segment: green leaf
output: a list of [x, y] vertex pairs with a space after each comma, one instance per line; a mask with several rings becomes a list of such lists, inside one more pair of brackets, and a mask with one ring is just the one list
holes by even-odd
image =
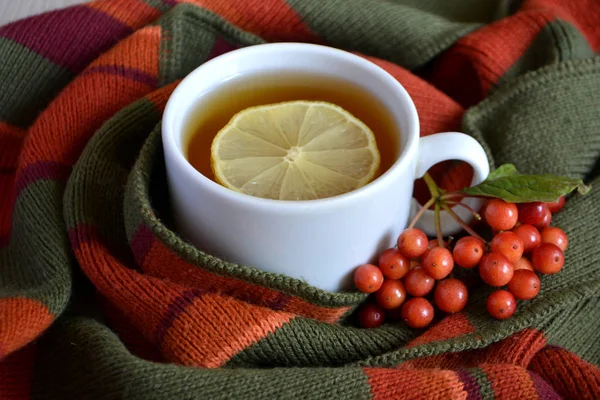
[[500, 198], [508, 202], [518, 203], [538, 201], [550, 202], [555, 201], [561, 196], [569, 193], [576, 189], [582, 194], [588, 193], [590, 187], [583, 184], [582, 180], [573, 179], [569, 178], [551, 175], [526, 175], [518, 174], [506, 175], [493, 179], [487, 179], [478, 185], [471, 187], [462, 189], [461, 192], [470, 196], [483, 197], [491, 197]]
[[514, 175], [518, 174], [518, 172], [514, 164], [503, 164], [492, 172], [491, 171], [486, 179], [487, 180], [494, 180], [502, 177]]

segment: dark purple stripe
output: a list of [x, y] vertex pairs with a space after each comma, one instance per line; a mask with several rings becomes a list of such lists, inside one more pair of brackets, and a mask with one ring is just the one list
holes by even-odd
[[457, 372], [459, 378], [463, 383], [464, 389], [467, 393], [467, 397], [466, 400], [483, 400], [480, 392], [480, 387], [475, 377], [470, 374], [468, 370], [464, 369], [458, 369]]
[[137, 265], [141, 268], [146, 257], [155, 239], [154, 235], [150, 229], [145, 225], [147, 224], [141, 223], [130, 242], [130, 247]]
[[208, 57], [209, 60], [218, 56], [239, 48], [238, 46], [233, 45], [220, 36], [217, 36], [213, 45], [213, 47]]
[[201, 296], [203, 292], [196, 290], [188, 290], [183, 293], [183, 295], [175, 299], [175, 301], [170, 304], [163, 318], [158, 325], [155, 335], [155, 343], [160, 346], [168, 330], [174, 322], [195, 299]]
[[266, 300], [251, 293], [244, 291], [240, 292], [236, 287], [229, 287], [228, 289], [224, 290], [219, 287], [211, 287], [205, 290], [206, 293], [216, 294], [224, 296], [228, 296], [247, 303], [276, 310], [281, 310], [288, 304], [292, 297], [279, 291], [273, 299]]
[[540, 399], [545, 400], [562, 400], [561, 396], [556, 392], [552, 386], [536, 373], [532, 371], [528, 371], [529, 375], [533, 382], [533, 384]]
[[30, 184], [39, 180], [54, 180], [65, 181], [69, 176], [71, 171], [71, 167], [54, 161], [39, 161], [41, 162], [36, 162], [25, 167], [18, 175], [15, 187], [17, 196]]
[[85, 70], [83, 74], [94, 73], [103, 73], [115, 75], [124, 77], [140, 82], [144, 83], [153, 87], [157, 87], [158, 85], [157, 78], [151, 75], [139, 70], [133, 68], [129, 68], [121, 66], [111, 65], [101, 65], [88, 68], [90, 69]]
[[85, 224], [79, 224], [74, 228], [68, 229], [68, 236], [73, 250], [79, 250], [81, 245], [89, 243], [92, 241], [98, 241], [98, 236], [95, 227]]
[[103, 12], [81, 5], [33, 16], [4, 26], [0, 28], [0, 36], [14, 41], [47, 58], [53, 62], [75, 72], [79, 72], [94, 59], [125, 37], [132, 33], [132, 29]]
[[268, 307], [274, 310], [282, 310], [288, 303], [291, 299], [291, 296], [288, 295], [284, 293], [278, 292], [277, 296], [271, 301], [268, 302], [267, 307]]

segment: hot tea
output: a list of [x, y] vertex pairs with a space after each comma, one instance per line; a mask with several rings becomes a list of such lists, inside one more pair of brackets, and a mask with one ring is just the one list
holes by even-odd
[[325, 76], [295, 74], [289, 74], [233, 78], [203, 98], [201, 105], [197, 107], [197, 111], [191, 114], [186, 124], [184, 148], [186, 157], [193, 166], [206, 177], [215, 180], [211, 164], [211, 145], [216, 135], [237, 113], [250, 107], [299, 100], [328, 102], [341, 107], [368, 126], [375, 136], [380, 156], [380, 164], [374, 179], [385, 172], [395, 161], [399, 153], [399, 139], [396, 125], [392, 116], [377, 97], [355, 84]]

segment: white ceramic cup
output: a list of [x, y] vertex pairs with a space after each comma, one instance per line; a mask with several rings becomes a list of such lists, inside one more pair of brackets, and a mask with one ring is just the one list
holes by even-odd
[[[206, 62], [188, 75], [178, 86], [167, 103], [162, 124], [162, 135], [169, 188], [176, 226], [181, 235], [204, 251], [227, 260], [300, 279], [316, 287], [329, 291], [348, 290], [353, 270], [361, 264], [374, 261], [379, 251], [394, 245], [398, 236], [406, 226], [410, 215], [419, 207], [412, 197], [414, 180], [422, 176], [432, 165], [445, 160], [464, 160], [474, 167], [474, 184], [483, 181], [489, 172], [488, 160], [480, 144], [468, 135], [452, 132], [419, 138], [419, 121], [415, 105], [402, 85], [388, 73], [373, 63], [345, 51], [317, 45], [297, 43], [275, 43], [248, 47], [233, 51]], [[319, 200], [286, 201], [257, 198], [230, 190], [202, 175], [185, 158], [183, 149], [185, 125], [191, 113], [203, 106], [203, 98], [230, 78], [284, 72], [298, 72], [333, 77], [351, 82], [374, 94], [391, 113], [397, 125], [401, 144], [399, 156], [393, 166], [381, 176], [362, 188], [339, 196]], [[448, 215], [442, 215], [443, 233], [450, 234], [460, 229]], [[427, 210], [420, 225], [428, 234], [433, 235], [432, 211]], [[454, 210], [467, 221], [471, 215], [460, 207]], [[470, 206], [479, 206], [475, 199], [470, 199]]]

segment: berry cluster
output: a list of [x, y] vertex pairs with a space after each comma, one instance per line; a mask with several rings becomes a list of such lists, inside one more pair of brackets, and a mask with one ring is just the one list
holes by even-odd
[[380, 256], [377, 265], [365, 264], [355, 270], [354, 281], [357, 288], [364, 293], [373, 293], [375, 301], [369, 301], [357, 312], [361, 326], [367, 328], [380, 326], [386, 318], [401, 319], [411, 328], [424, 328], [432, 322], [435, 313], [433, 303], [441, 313], [455, 313], [461, 311], [466, 305], [469, 297], [467, 285], [453, 274], [455, 264], [464, 269], [478, 268], [478, 275], [484, 283], [497, 288], [505, 287], [490, 294], [487, 300], [487, 310], [492, 317], [503, 320], [514, 314], [517, 305], [516, 300], [530, 300], [538, 294], [541, 284], [537, 273], [552, 274], [559, 272], [564, 265], [564, 252], [568, 244], [568, 239], [564, 231], [559, 228], [550, 226], [552, 215], [563, 207], [565, 200], [562, 196], [556, 203], [537, 202], [514, 204], [498, 199], [490, 199], [482, 209], [483, 220], [491, 229], [494, 235], [490, 242], [485, 241], [473, 231], [469, 230], [472, 234], [461, 238], [451, 245], [452, 238], [445, 243], [441, 238], [430, 241], [422, 230], [410, 227], [400, 234], [396, 247], [385, 250]]

